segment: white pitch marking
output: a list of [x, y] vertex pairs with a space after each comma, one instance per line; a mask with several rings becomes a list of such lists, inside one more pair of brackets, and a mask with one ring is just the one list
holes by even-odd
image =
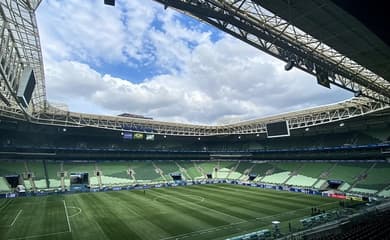
[[70, 232], [72, 232], [71, 225], [70, 224], [69, 217], [67, 209], [65, 200], [63, 200], [64, 207], [67, 220], [69, 231]]
[[50, 236], [62, 234], [67, 233], [69, 233], [69, 231], [63, 231], [65, 232], [60, 232], [52, 233], [44, 234], [34, 235], [23, 237], [15, 238], [11, 238], [7, 240], [18, 240], [27, 239], [36, 238]]
[[66, 208], [78, 209], [79, 211], [74, 214], [69, 216], [69, 218], [75, 217], [76, 216], [80, 214], [81, 214], [82, 210], [81, 208], [73, 206], [69, 206]]
[[12, 222], [10, 226], [13, 226], [15, 223], [20, 214], [21, 214], [22, 210], [19, 210], [15, 218]]
[[[197, 195], [189, 194], [184, 194], [180, 196], [195, 197], [200, 199], [196, 202], [204, 202], [205, 200], [205, 198]], [[169, 200], [173, 199], [168, 196], [167, 197], [160, 195], [158, 196], [153, 198], [153, 202], [154, 201], [158, 202], [158, 199], [161, 199]], [[193, 198], [194, 200], [196, 199], [194, 198]]]

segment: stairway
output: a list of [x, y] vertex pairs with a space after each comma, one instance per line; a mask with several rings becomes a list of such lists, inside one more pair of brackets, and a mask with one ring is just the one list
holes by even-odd
[[232, 172], [235, 172], [238, 167], [240, 163], [240, 160], [239, 160], [236, 165], [232, 168], [230, 170], [226, 177], [228, 180]]
[[373, 169], [376, 165], [378, 163], [373, 163], [369, 168], [362, 171], [356, 179], [346, 191], [350, 191], [353, 188], [361, 181], [365, 179], [365, 178], [362, 179], [361, 177], [365, 175], [367, 176], [369, 171]]
[[154, 166], [156, 173], [160, 175], [165, 182], [169, 182], [168, 181], [163, 172], [162, 169], [160, 169], [153, 161], [152, 164]]
[[175, 163], [178, 167], [180, 172], [181, 172], [184, 177], [185, 180], [193, 180], [188, 173], [186, 169], [182, 167], [175, 161]]
[[330, 167], [330, 168], [325, 171], [321, 173], [317, 179], [311, 187], [314, 188], [317, 184], [320, 181], [327, 178], [330, 174], [330, 173], [337, 165], [337, 163], [335, 163], [335, 164]]
[[291, 172], [289, 176], [282, 184], [285, 185], [293, 176], [297, 175], [299, 170], [303, 167], [304, 164], [302, 162], [302, 164], [298, 166], [295, 170]]

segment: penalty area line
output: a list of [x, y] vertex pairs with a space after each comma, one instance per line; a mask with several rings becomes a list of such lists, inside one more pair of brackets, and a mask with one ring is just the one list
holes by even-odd
[[69, 219], [68, 210], [67, 209], [65, 200], [63, 200], [64, 207], [67, 220], [67, 221], [69, 232], [73, 232], [72, 231]]

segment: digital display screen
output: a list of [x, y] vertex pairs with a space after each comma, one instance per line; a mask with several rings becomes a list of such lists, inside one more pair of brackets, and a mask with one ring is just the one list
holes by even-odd
[[124, 133], [123, 136], [124, 139], [131, 139], [129, 140], [133, 139], [133, 134], [131, 133]]
[[23, 106], [27, 108], [31, 100], [34, 89], [35, 89], [36, 81], [33, 69], [30, 67], [26, 67], [23, 72], [21, 77], [20, 78], [20, 82], [18, 86], [17, 87], [17, 96], [20, 102]]
[[151, 141], [153, 141], [155, 139], [155, 135], [151, 134], [146, 134], [146, 140]]
[[141, 133], [134, 133], [134, 139], [135, 139], [139, 140], [144, 138], [144, 135]]
[[89, 182], [89, 180], [88, 173], [71, 173], [70, 176], [70, 184], [72, 185], [77, 184], [75, 185], [82, 184], [88, 184]]
[[27, 85], [24, 93], [24, 97], [27, 102], [28, 103], [29, 103], [32, 97], [33, 92], [35, 88], [36, 82], [35, 76], [33, 71], [31, 71]]
[[278, 122], [270, 123], [266, 124], [267, 133], [267, 137], [270, 138], [281, 137], [290, 136], [290, 132], [288, 126], [287, 121], [282, 121]]

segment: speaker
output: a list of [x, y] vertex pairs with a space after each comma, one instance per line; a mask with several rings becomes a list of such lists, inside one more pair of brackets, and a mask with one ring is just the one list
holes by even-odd
[[318, 68], [315, 70], [317, 70], [317, 74], [316, 75], [317, 79], [317, 83], [322, 86], [329, 88], [330, 88], [330, 82], [328, 78], [328, 74], [324, 71]]
[[17, 96], [20, 103], [26, 108], [27, 108], [31, 100], [32, 95], [35, 88], [36, 82], [36, 81], [33, 69], [30, 67], [26, 67], [21, 75], [17, 91]]
[[104, 0], [104, 4], [108, 5], [115, 6], [115, 0]]

